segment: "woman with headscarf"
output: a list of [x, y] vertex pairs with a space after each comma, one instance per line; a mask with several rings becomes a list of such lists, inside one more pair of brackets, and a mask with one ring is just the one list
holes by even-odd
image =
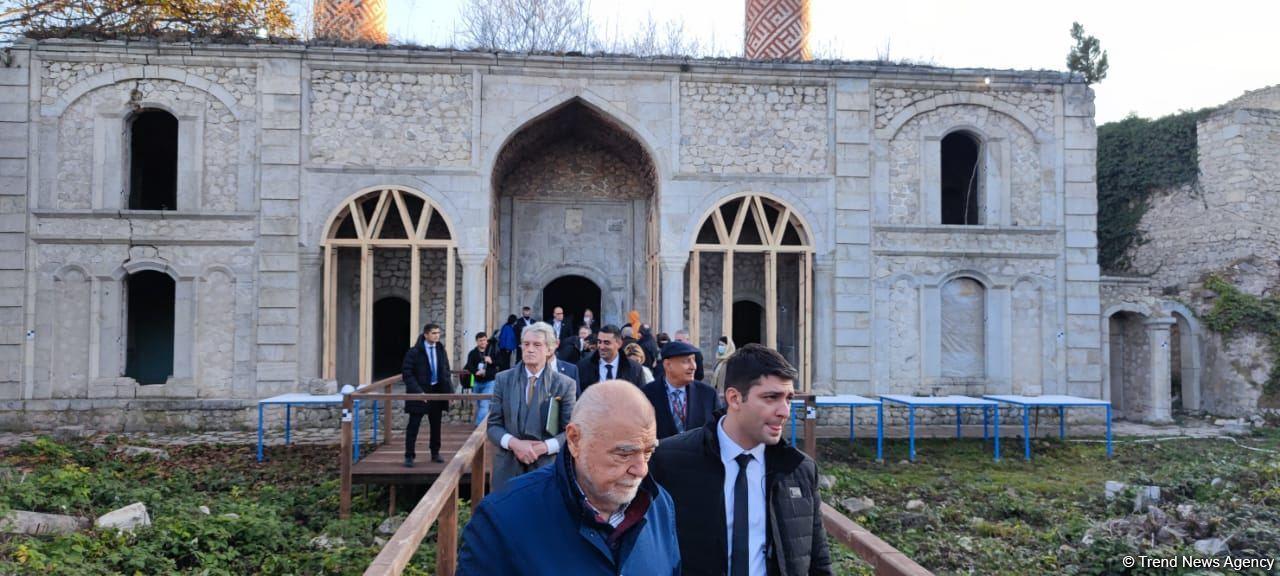
[[721, 336], [717, 345], [716, 362], [711, 384], [717, 391], [717, 393], [723, 403], [724, 389], [724, 368], [726, 364], [726, 360], [733, 354], [736, 349], [731, 339], [726, 336]]

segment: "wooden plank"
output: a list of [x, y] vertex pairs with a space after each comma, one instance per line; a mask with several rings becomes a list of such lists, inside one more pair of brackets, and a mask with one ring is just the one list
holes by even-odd
[[871, 565], [878, 576], [933, 576], [931, 572], [910, 559], [890, 545], [840, 513], [824, 502], [821, 506], [822, 521], [829, 538], [838, 541], [855, 552], [864, 561]]
[[754, 224], [761, 239], [764, 246], [771, 246], [776, 244], [773, 235], [773, 230], [769, 227], [764, 214], [762, 199], [758, 196], [753, 196], [751, 202]]
[[[721, 335], [727, 337], [732, 338], [733, 281], [733, 251], [728, 251], [724, 254], [723, 263], [723, 269], [722, 304], [721, 308], [722, 324], [722, 330]], [[735, 346], [740, 345], [735, 342]]]
[[335, 366], [335, 359], [336, 309], [333, 305], [333, 297], [336, 290], [335, 281], [335, 274], [334, 247], [325, 244], [324, 248], [323, 281], [323, 334], [322, 357], [322, 377], [326, 379], [334, 379], [336, 371]]
[[777, 341], [778, 326], [777, 311], [778, 304], [777, 299], [778, 288], [777, 283], [777, 260], [778, 254], [774, 252], [765, 252], [765, 300], [766, 346], [775, 350], [778, 348]]
[[[382, 394], [356, 393], [352, 397], [362, 401], [383, 400], [401, 401], [408, 400], [437, 401], [470, 401], [489, 400], [493, 398], [493, 394], [463, 394], [459, 393], [441, 394], [429, 394], [407, 393], [392, 394], [390, 393]], [[399, 377], [392, 377], [398, 383]]]
[[352, 422], [345, 417], [350, 412], [353, 404], [349, 396], [343, 399], [343, 418], [341, 424], [340, 469], [341, 478], [340, 497], [340, 518], [345, 519], [350, 516], [351, 496], [351, 470], [353, 442]]
[[407, 348], [414, 345], [416, 336], [422, 328], [420, 314], [421, 290], [420, 273], [421, 275], [420, 249], [415, 246], [410, 249], [410, 315], [408, 343]]
[[455, 249], [446, 247], [445, 317], [444, 328], [444, 335], [445, 353], [447, 358], [453, 359], [454, 347], [455, 303], [456, 277]]
[[739, 243], [740, 236], [742, 227], [748, 212], [750, 211], [749, 197], [743, 197], [741, 200], [741, 205], [739, 210], [736, 215], [732, 228], [729, 235], [729, 240], [728, 244], [735, 246]]
[[387, 216], [389, 213], [389, 190], [383, 190], [380, 194], [371, 222], [371, 233], [369, 239], [374, 240], [379, 238]]
[[725, 251], [760, 253], [774, 252], [787, 253], [810, 253], [815, 252], [811, 246], [801, 246], [781, 245], [777, 246], [759, 245], [728, 245], [695, 243], [692, 248], [704, 252], [727, 252]]
[[488, 442], [482, 442], [477, 451], [476, 457], [473, 460], [470, 475], [471, 490], [470, 499], [470, 504], [471, 512], [474, 513], [480, 502], [483, 498], [487, 488], [487, 482], [485, 472], [486, 464], [488, 460]]
[[370, 382], [372, 378], [371, 346], [372, 292], [372, 280], [373, 256], [371, 247], [363, 246], [361, 250], [359, 333], [358, 331], [359, 343], [359, 383]]
[[[348, 201], [348, 210], [353, 220], [357, 234], [357, 243], [370, 239], [367, 233], [367, 227], [364, 220], [363, 213], [358, 204], [354, 200]], [[331, 242], [340, 242], [336, 239], [332, 239]]]
[[366, 246], [394, 247], [405, 248], [412, 246], [439, 248], [455, 246], [457, 244], [453, 240], [435, 239], [422, 239], [418, 240], [410, 239], [399, 239], [392, 238], [388, 239], [363, 240], [359, 239], [329, 239], [326, 244], [345, 247]]
[[458, 509], [457, 504], [458, 486], [455, 482], [438, 519], [437, 540], [436, 573], [440, 576], [454, 576], [457, 565], [458, 527]]
[[[456, 501], [457, 488], [464, 470], [469, 467], [478, 453], [482, 453], [481, 445], [486, 441], [484, 425], [476, 427], [456, 456], [448, 462], [447, 466], [425, 495], [413, 509], [400, 527], [365, 571], [365, 576], [397, 575], [402, 573], [432, 526], [443, 514], [448, 503]], [[453, 524], [456, 531], [456, 516]], [[453, 543], [456, 553], [456, 539]]]

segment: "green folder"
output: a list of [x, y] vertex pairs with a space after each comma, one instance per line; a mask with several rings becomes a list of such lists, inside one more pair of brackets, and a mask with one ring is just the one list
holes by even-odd
[[554, 397], [549, 400], [548, 409], [548, 413], [545, 426], [545, 430], [548, 435], [555, 436], [560, 432], [560, 427], [559, 414], [561, 399], [560, 397]]

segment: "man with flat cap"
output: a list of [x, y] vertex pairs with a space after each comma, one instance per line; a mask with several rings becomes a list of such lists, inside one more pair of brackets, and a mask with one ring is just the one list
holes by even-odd
[[689, 343], [676, 340], [668, 343], [661, 348], [662, 366], [662, 377], [645, 386], [644, 393], [654, 407], [659, 440], [690, 430], [697, 429], [714, 420], [713, 413], [717, 407], [717, 393], [712, 387], [694, 379], [697, 368], [696, 356], [698, 349]]

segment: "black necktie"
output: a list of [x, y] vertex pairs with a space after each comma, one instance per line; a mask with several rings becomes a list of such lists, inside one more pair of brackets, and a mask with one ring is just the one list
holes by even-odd
[[606, 370], [607, 372], [606, 379], [612, 380], [614, 378], [613, 373], [613, 369], [611, 364], [606, 364]]
[[753, 456], [749, 453], [743, 453], [735, 458], [739, 466], [738, 472], [734, 486], [734, 506], [732, 530], [732, 550], [730, 566], [732, 576], [747, 576], [749, 572], [749, 520], [747, 482], [747, 467], [749, 462], [753, 460]]

